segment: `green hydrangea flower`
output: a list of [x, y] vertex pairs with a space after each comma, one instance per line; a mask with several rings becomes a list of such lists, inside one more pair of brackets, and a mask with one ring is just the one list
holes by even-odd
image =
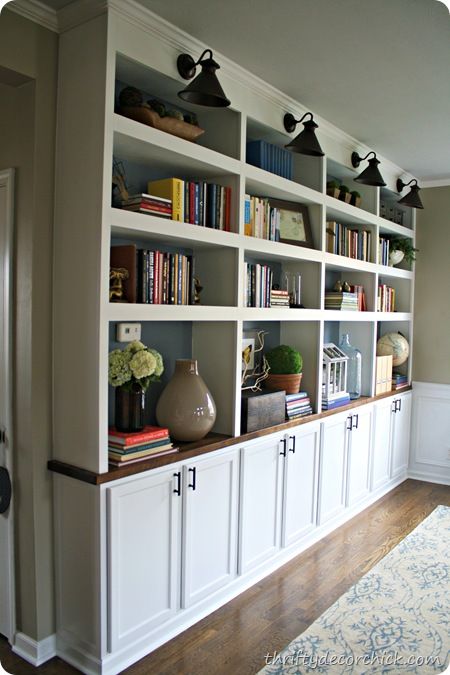
[[130, 360], [129, 356], [120, 350], [116, 349], [109, 353], [109, 382], [113, 387], [121, 386], [132, 379], [132, 372], [130, 368]]
[[154, 374], [155, 377], [159, 378], [164, 371], [164, 369], [163, 360], [161, 355], [157, 350], [150, 348], [148, 349], [149, 353], [153, 355], [156, 361], [156, 365], [155, 369]]
[[155, 358], [148, 350], [140, 350], [134, 354], [130, 362], [130, 368], [133, 376], [137, 379], [148, 377], [154, 374], [157, 363]]
[[124, 351], [126, 352], [130, 352], [134, 354], [140, 351], [145, 350], [147, 349], [145, 345], [140, 341], [135, 340], [131, 342], [126, 346]]

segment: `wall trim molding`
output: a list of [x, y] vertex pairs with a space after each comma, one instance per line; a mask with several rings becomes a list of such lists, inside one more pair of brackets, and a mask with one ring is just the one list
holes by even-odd
[[413, 405], [409, 469], [408, 474], [411, 478], [448, 485], [450, 485], [450, 446], [448, 442], [448, 437], [450, 429], [449, 421], [450, 407], [450, 384], [423, 382], [413, 382]]
[[54, 32], [59, 32], [57, 12], [38, 0], [14, 0], [5, 5], [6, 8]]
[[431, 472], [423, 472], [415, 470], [408, 470], [408, 478], [418, 480], [435, 484], [450, 485], [450, 477], [443, 477], [442, 474], [438, 474]]
[[54, 634], [40, 641], [36, 641], [23, 633], [19, 632], [15, 635], [12, 651], [19, 656], [35, 667], [39, 667], [43, 663], [56, 656], [56, 635]]
[[420, 187], [422, 188], [426, 188], [443, 187], [450, 186], [450, 177], [446, 177], [448, 178], [437, 179], [423, 180], [420, 181]]

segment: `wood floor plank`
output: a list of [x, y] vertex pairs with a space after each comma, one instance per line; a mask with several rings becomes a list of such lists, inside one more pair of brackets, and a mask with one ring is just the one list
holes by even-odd
[[[412, 480], [407, 480], [366, 510], [244, 593], [125, 671], [127, 675], [245, 675], [255, 674], [264, 664], [264, 655], [283, 648], [314, 621], [351, 586], [383, 557], [440, 504], [450, 505], [450, 487]], [[12, 653], [5, 639], [0, 639], [0, 661], [6, 670], [17, 675], [30, 675], [38, 671]], [[54, 659], [39, 668], [39, 675], [66, 675], [78, 672], [58, 659]]]

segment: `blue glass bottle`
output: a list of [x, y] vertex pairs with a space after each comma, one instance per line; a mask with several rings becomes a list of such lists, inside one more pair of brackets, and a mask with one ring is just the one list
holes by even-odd
[[361, 395], [361, 381], [362, 359], [361, 352], [350, 344], [349, 334], [343, 334], [339, 346], [342, 351], [348, 356], [347, 369], [347, 390], [349, 393], [351, 399], [358, 399]]

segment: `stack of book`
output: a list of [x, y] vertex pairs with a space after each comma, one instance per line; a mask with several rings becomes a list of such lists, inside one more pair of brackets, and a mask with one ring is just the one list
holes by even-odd
[[326, 229], [326, 242], [327, 252], [365, 261], [370, 261], [371, 257], [371, 242], [372, 234], [370, 230], [358, 230], [334, 221], [328, 221]]
[[358, 310], [361, 311], [366, 311], [366, 302], [364, 288], [362, 285], [353, 285], [349, 288], [351, 288], [351, 292], [356, 293], [357, 297]]
[[338, 395], [333, 395], [333, 397], [329, 399], [325, 397], [322, 400], [322, 410], [329, 410], [348, 404], [350, 401], [350, 396], [348, 392], [343, 392]]
[[126, 200], [122, 200], [122, 208], [131, 211], [139, 212], [170, 219], [172, 218], [172, 200], [144, 193], [140, 193], [138, 194], [132, 195]]
[[358, 311], [358, 296], [356, 292], [344, 292], [327, 291], [325, 295], [325, 309], [347, 311]]
[[169, 434], [168, 429], [155, 426], [146, 426], [142, 431], [134, 433], [119, 432], [113, 427], [109, 428], [108, 441], [108, 453], [109, 463], [114, 466], [121, 466], [172, 453], [178, 452], [178, 448], [173, 446]]
[[247, 142], [246, 149], [246, 162], [260, 168], [291, 180], [293, 169], [293, 158], [292, 153], [285, 149], [262, 140], [256, 140]]
[[271, 306], [271, 294], [273, 274], [272, 269], [266, 265], [247, 263], [245, 263], [244, 286], [244, 302], [247, 307], [267, 308]]
[[148, 186], [148, 191], [155, 195], [171, 200], [172, 204], [172, 219], [179, 221], [227, 231], [231, 230], [231, 203], [232, 195], [230, 187], [204, 181], [190, 181], [177, 178], [167, 178], [156, 181], [149, 181]]
[[288, 420], [299, 418], [312, 414], [312, 408], [310, 403], [310, 399], [307, 392], [301, 392], [293, 394], [286, 394], [286, 416]]
[[398, 373], [393, 373], [392, 376], [392, 390], [398, 390], [403, 389], [408, 387], [408, 379], [407, 375], [405, 375]]
[[287, 290], [271, 289], [270, 294], [270, 307], [289, 307], [289, 294]]
[[389, 249], [390, 243], [388, 238], [384, 237], [379, 237], [379, 245], [378, 258], [379, 264], [384, 265], [389, 265]]
[[377, 310], [383, 312], [395, 312], [395, 289], [384, 284], [380, 284], [378, 288], [377, 305]]

